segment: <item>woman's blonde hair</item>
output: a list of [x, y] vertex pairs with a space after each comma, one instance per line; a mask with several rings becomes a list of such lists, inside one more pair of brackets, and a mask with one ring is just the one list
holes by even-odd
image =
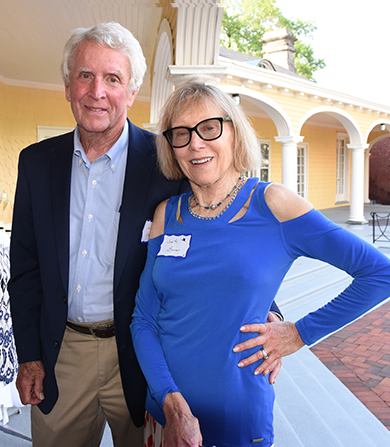
[[259, 143], [254, 130], [247, 117], [239, 105], [227, 94], [215, 86], [210, 85], [206, 85], [200, 80], [192, 80], [187, 82], [174, 91], [167, 101], [161, 112], [161, 116], [157, 138], [157, 147], [158, 165], [163, 175], [170, 180], [177, 180], [185, 177], [176, 160], [174, 152], [171, 146], [162, 134], [162, 132], [171, 128], [174, 121], [184, 113], [193, 108], [200, 106], [208, 107], [213, 106], [220, 109], [221, 117], [230, 116], [234, 131], [234, 140], [233, 160], [234, 166], [237, 171], [242, 172], [259, 168], [261, 163], [261, 152]]

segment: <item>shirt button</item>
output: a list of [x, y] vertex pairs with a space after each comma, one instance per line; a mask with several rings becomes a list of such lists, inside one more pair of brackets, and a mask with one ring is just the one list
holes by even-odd
[[82, 252], [82, 254], [84, 257], [87, 253], [87, 250], [84, 249]]
[[93, 215], [91, 214], [88, 215], [88, 220], [92, 221], [91, 220], [93, 219]]
[[115, 164], [111, 164], [113, 165], [111, 166], [112, 170], [115, 170]]
[[77, 320], [79, 322], [83, 322], [83, 319], [80, 317], [78, 317]]
[[77, 285], [76, 288], [77, 291], [79, 292], [81, 289], [81, 285]]
[[92, 183], [93, 186], [96, 186], [97, 182], [96, 180], [93, 180]]

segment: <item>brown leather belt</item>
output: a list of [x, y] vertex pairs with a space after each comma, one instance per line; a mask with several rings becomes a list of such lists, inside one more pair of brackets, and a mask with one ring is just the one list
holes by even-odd
[[115, 335], [115, 331], [114, 324], [110, 324], [110, 325], [96, 327], [92, 326], [90, 327], [78, 325], [72, 322], [68, 321], [67, 321], [66, 325], [70, 328], [78, 332], [85, 334], [92, 335], [99, 338], [109, 338], [114, 336]]

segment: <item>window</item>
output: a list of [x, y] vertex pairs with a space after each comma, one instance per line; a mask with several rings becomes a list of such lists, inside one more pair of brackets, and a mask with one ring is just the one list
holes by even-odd
[[38, 142], [43, 140], [49, 138], [60, 135], [70, 132], [74, 130], [74, 128], [70, 127], [66, 127], [44, 126], [39, 126], [38, 124], [37, 129], [37, 140]]
[[261, 165], [260, 169], [249, 171], [247, 174], [248, 177], [259, 177], [261, 181], [267, 182], [270, 181], [270, 175], [269, 171], [270, 167], [270, 140], [260, 140], [260, 144], [262, 159]]
[[348, 135], [339, 133], [337, 135], [336, 167], [336, 203], [343, 203], [349, 201], [349, 151], [347, 147], [348, 139]]
[[300, 143], [297, 147], [297, 191], [300, 196], [307, 198], [307, 183], [308, 185], [307, 177], [308, 155], [308, 143]]

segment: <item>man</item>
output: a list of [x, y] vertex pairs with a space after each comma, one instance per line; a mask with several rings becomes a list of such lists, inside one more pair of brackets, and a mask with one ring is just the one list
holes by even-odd
[[32, 405], [31, 413], [33, 445], [37, 447], [98, 447], [107, 420], [111, 428], [115, 446], [141, 446], [144, 405], [146, 386], [134, 353], [129, 329], [136, 291], [145, 260], [148, 225], [157, 204], [168, 197], [185, 191], [189, 186], [182, 182], [169, 182], [157, 171], [153, 135], [133, 125], [127, 118], [127, 108], [132, 106], [146, 70], [145, 60], [139, 44], [130, 32], [117, 23], [104, 23], [92, 28], [75, 30], [64, 49], [62, 71], [66, 95], [77, 123], [76, 131], [29, 146], [20, 155], [18, 180], [15, 200], [11, 252], [11, 279], [9, 287], [15, 337], [20, 365], [17, 386], [23, 403]]

